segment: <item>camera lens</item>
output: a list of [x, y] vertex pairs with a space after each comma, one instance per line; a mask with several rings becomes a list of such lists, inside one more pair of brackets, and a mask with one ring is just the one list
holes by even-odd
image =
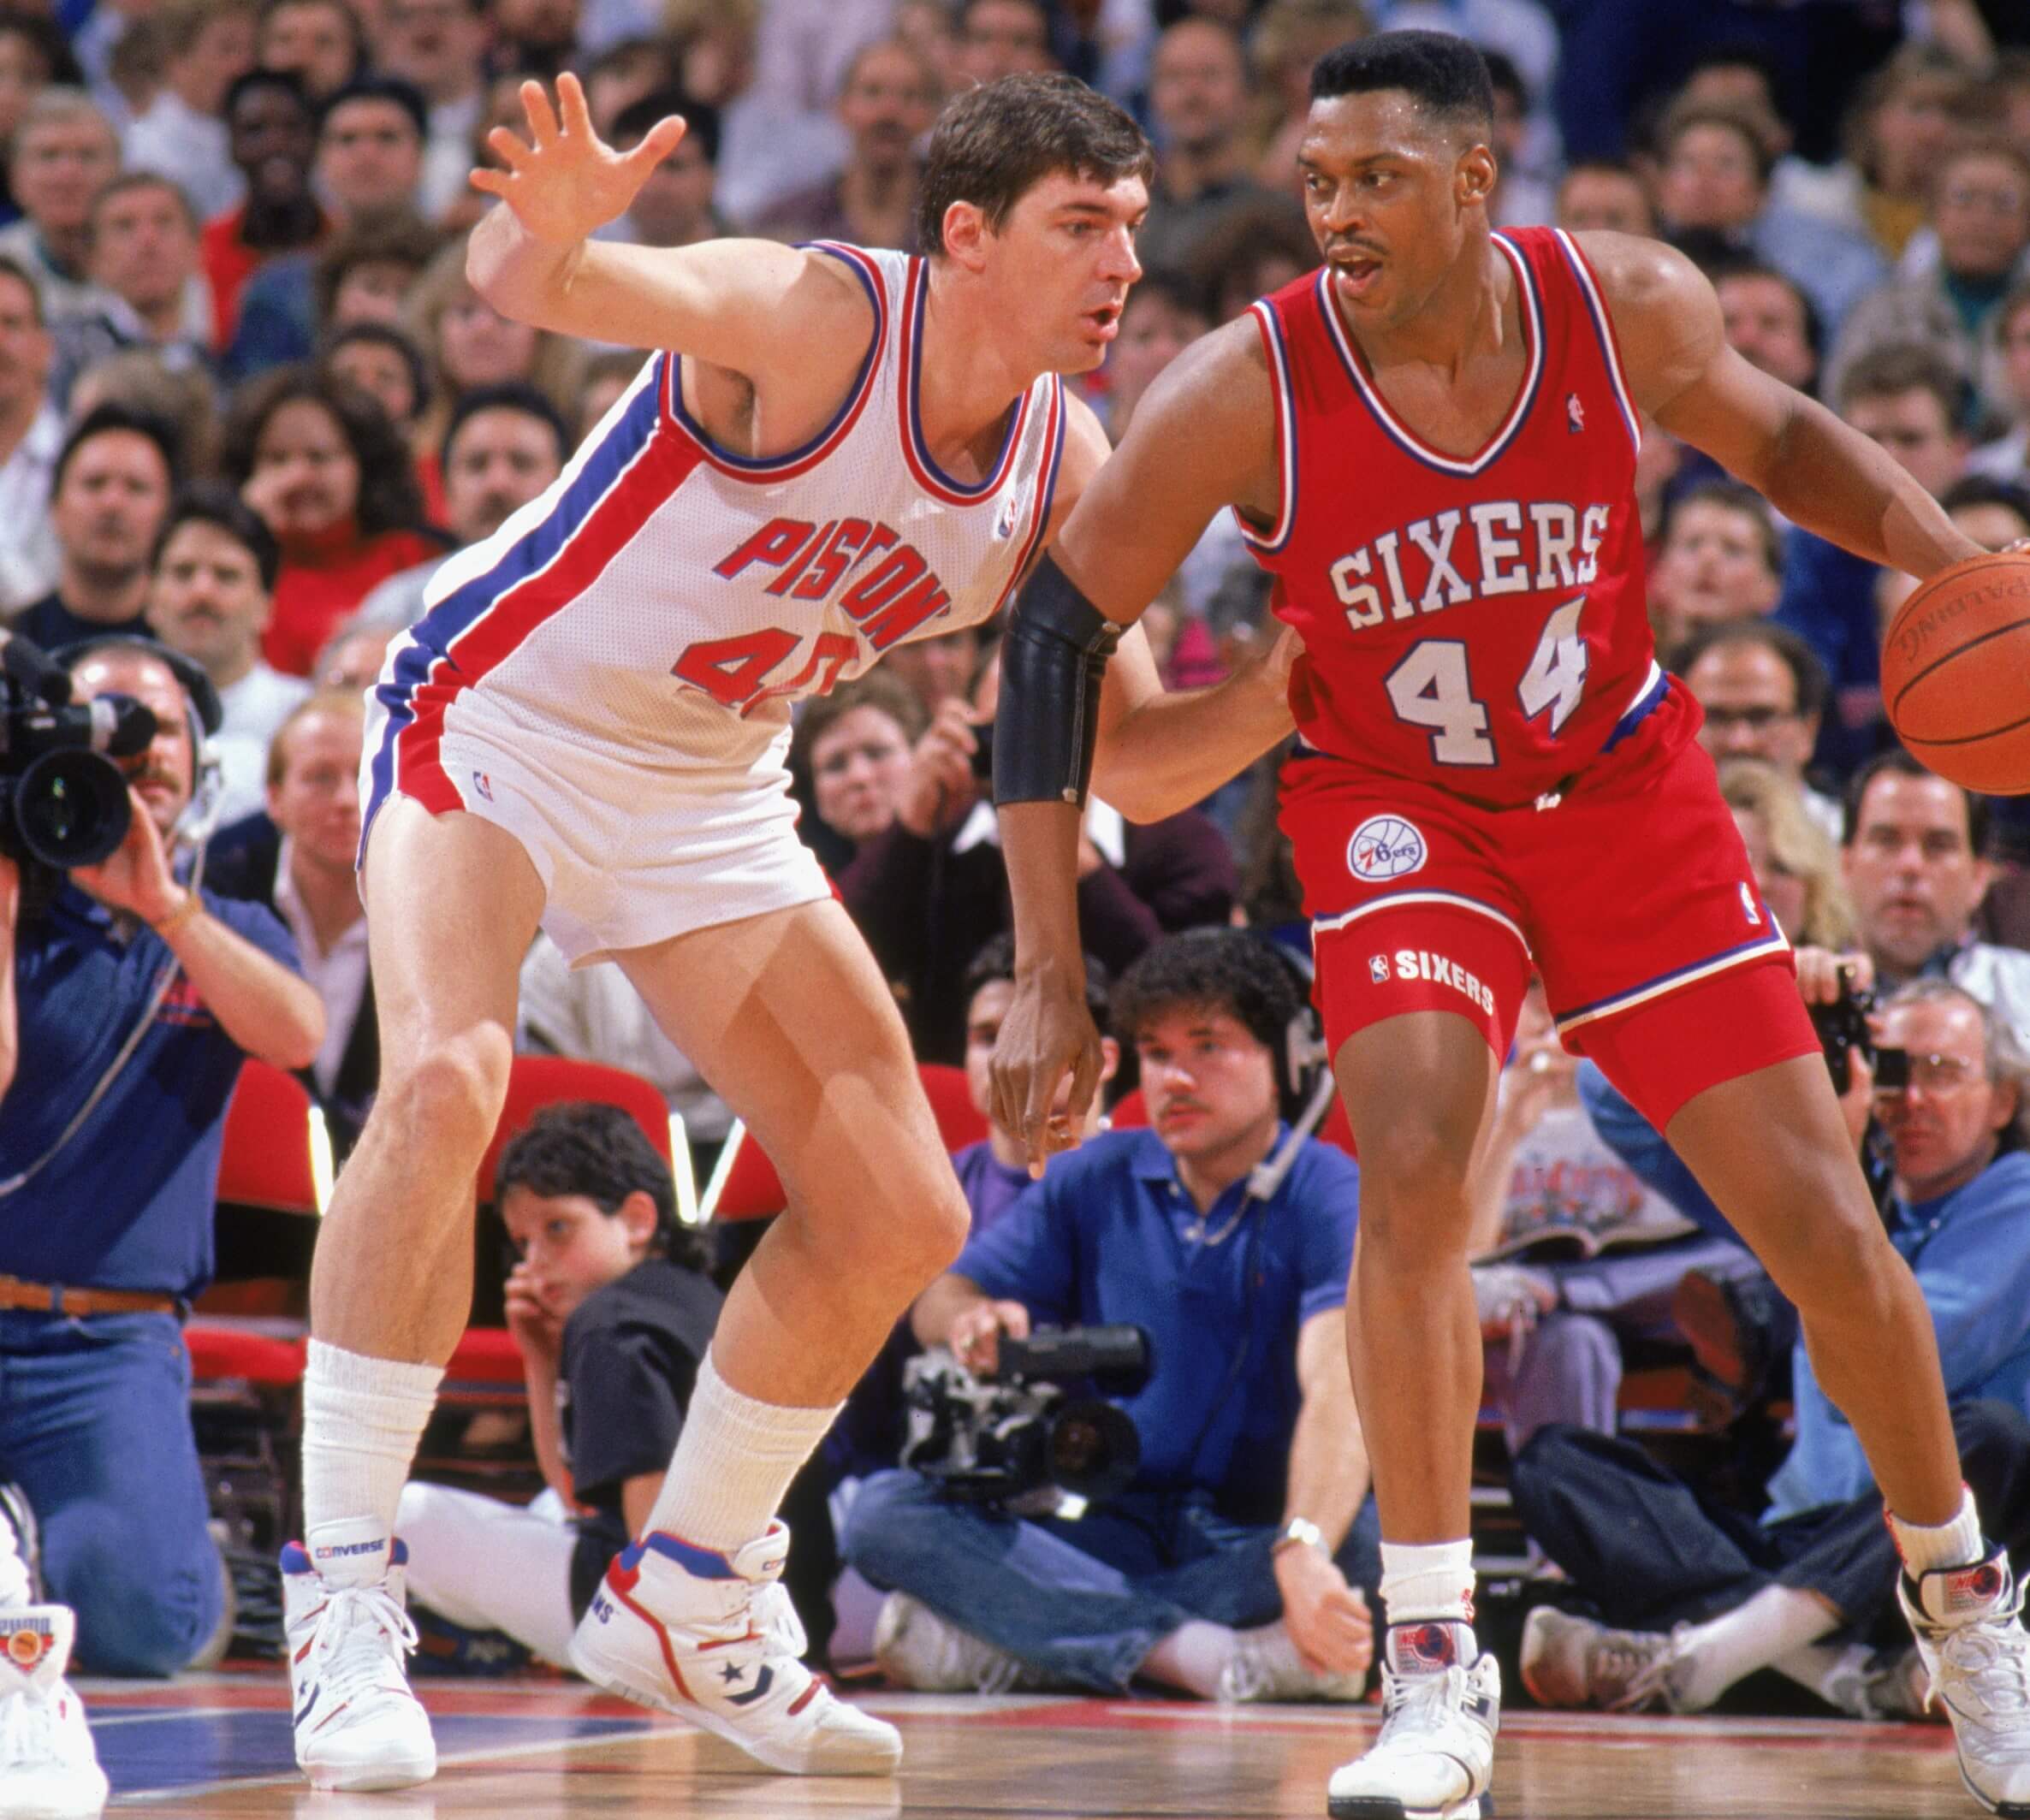
[[111, 854], [124, 839], [132, 816], [127, 783], [116, 767], [98, 753], [74, 749], [48, 752], [28, 767], [16, 784], [15, 817], [23, 846], [31, 857], [59, 869], [96, 865]]

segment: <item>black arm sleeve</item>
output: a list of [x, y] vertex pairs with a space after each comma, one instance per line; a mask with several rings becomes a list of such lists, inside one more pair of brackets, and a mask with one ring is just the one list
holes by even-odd
[[1106, 665], [1125, 628], [1100, 614], [1047, 554], [1021, 593], [1002, 643], [1000, 694], [994, 745], [994, 794], [996, 805], [1042, 800], [1083, 805], [1093, 768], [1101, 690]]

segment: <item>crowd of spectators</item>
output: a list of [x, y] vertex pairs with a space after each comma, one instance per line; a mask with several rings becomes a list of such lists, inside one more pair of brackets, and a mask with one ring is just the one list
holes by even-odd
[[[1162, 370], [1198, 338], [1316, 264], [1295, 186], [1310, 63], [1346, 39], [1406, 25], [1474, 38], [1487, 54], [1499, 100], [1497, 223], [1661, 234], [1710, 275], [1732, 344], [1754, 365], [1814, 394], [1914, 474], [1991, 548], [2030, 536], [2030, 15], [2004, 0], [1772, 8], [1748, 0], [60, 0], [0, 8], [0, 626], [70, 649], [81, 692], [120, 687], [162, 708], [146, 827], [116, 864], [27, 892], [0, 863], [18, 1056], [0, 1046], [0, 1281], [124, 1295], [80, 1349], [56, 1332], [61, 1311], [0, 1297], [0, 1481], [19, 1481], [40, 1518], [50, 1593], [76, 1606], [90, 1665], [170, 1672], [216, 1645], [223, 1621], [188, 1425], [164, 1343], [213, 1272], [207, 1170], [244, 1054], [298, 1074], [343, 1153], [371, 1100], [378, 1063], [365, 923], [353, 877], [364, 692], [447, 558], [483, 542], [564, 471], [577, 444], [632, 382], [635, 353], [567, 341], [503, 317], [472, 289], [465, 246], [490, 130], [519, 122], [519, 83], [582, 75], [595, 125], [624, 149], [680, 112], [690, 130], [603, 234], [648, 247], [826, 237], [913, 251], [918, 154], [943, 100], [970, 83], [1062, 68], [1112, 93], [1146, 124], [1159, 149], [1142, 263], [1107, 366], [1081, 383], [1117, 440]], [[878, 1639], [890, 1672], [923, 1687], [1125, 1686], [1137, 1675], [1208, 1698], [1349, 1697], [1371, 1657], [1372, 1508], [1338, 1335], [1356, 1217], [1356, 1165], [1308, 1139], [1260, 1189], [1257, 1166], [1280, 1152], [1297, 997], [1275, 950], [1309, 954], [1276, 829], [1273, 758], [1208, 803], [1137, 821], [1104, 798], [1091, 803], [1079, 849], [1079, 903], [1096, 1011], [1152, 1129], [1099, 1137], [1032, 1189], [1005, 1131], [961, 1159], [976, 1236], [955, 1272], [928, 1292], [830, 1452], [846, 1556], [888, 1592]], [[1709, 1705], [1748, 1672], [1774, 1665], [1848, 1710], [1908, 1707], [1908, 1663], [1849, 1653], [1885, 1607], [1889, 1568], [1852, 1514], [1866, 1481], [1851, 1433], [1813, 1386], [1781, 1296], [1643, 1120], [1558, 1043], [1540, 993], [1504, 1072], [1475, 1183], [1491, 1427], [1534, 1542], [1595, 1603], [1534, 1627], [1530, 1685], [1540, 1698]], [[2030, 1052], [2030, 817], [2021, 803], [1969, 798], [1896, 750], [1882, 711], [1879, 637], [1908, 580], [1785, 523], [1753, 491], [1649, 425], [1638, 476], [1659, 650], [1703, 709], [1763, 896], [1804, 957], [1801, 986], [1819, 1005], [1856, 980], [1891, 997], [1890, 1031], [1912, 1051], [1909, 1084], [1849, 1097], [1898, 1239], [1932, 1299], [1972, 1477], [2007, 1539], [2029, 1538], [2021, 1224], [2021, 1052]], [[509, 1154], [502, 1212], [526, 1259], [506, 1287], [554, 1493], [537, 1527], [423, 1491], [404, 1506], [434, 1540], [414, 1589], [458, 1622], [499, 1624], [557, 1654], [601, 1550], [620, 1544], [667, 1455], [714, 1293], [626, 1123], [574, 1113]], [[985, 780], [998, 628], [907, 645], [876, 673], [810, 703], [792, 748], [804, 833], [829, 869], [901, 1005], [920, 1060], [965, 1065], [984, 1111], [983, 1058], [1009, 993], [1006, 883]], [[923, 1346], [990, 1365], [994, 1336], [1045, 1323], [1121, 1319], [1176, 1336], [1188, 1370], [1124, 1402], [1143, 1432], [1144, 1469], [1112, 1512], [1073, 1523], [943, 1503], [896, 1462], [902, 1361]], [[1787, 1396], [1797, 1449], [1769, 1489], [1779, 1521], [1699, 1528], [1707, 1508], [1617, 1432], [1627, 1373], [1654, 1358], [1696, 1359], [1702, 1420]], [[619, 1064], [653, 1082], [709, 1162], [731, 1122], [611, 967], [573, 970], [539, 938], [523, 975], [524, 1046]], [[1223, 519], [1186, 560], [1145, 623], [1172, 687], [1214, 683], [1274, 642], [1267, 590]], [[83, 1117], [133, 1156], [131, 1206], [66, 1188], [81, 1092], [110, 1070]], [[545, 1577], [506, 1613], [448, 1570], [490, 1546], [526, 1550]], [[152, 1509], [57, 1466], [47, 1435], [101, 1421], [92, 1458], [154, 1479]], [[559, 1385], [653, 1382], [645, 1425], [626, 1450], [617, 1390], [558, 1430]], [[599, 1348], [660, 1315], [659, 1373], [623, 1373]], [[1682, 1545], [1637, 1561], [1608, 1545], [1627, 1512]], [[35, 1218], [34, 1208], [106, 1207], [106, 1230]], [[546, 1309], [527, 1286], [546, 1272], [571, 1293]], [[137, 1056], [116, 1012], [155, 1019]], [[548, 1240], [545, 1209], [572, 1203], [570, 1234]]]

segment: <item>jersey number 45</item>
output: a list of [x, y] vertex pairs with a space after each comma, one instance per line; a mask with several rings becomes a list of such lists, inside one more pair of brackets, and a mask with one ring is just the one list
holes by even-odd
[[[1488, 768], [1499, 762], [1486, 704], [1473, 693], [1464, 641], [1432, 638], [1420, 642], [1392, 669], [1384, 684], [1398, 720], [1433, 730], [1430, 741], [1433, 762], [1445, 766]], [[1587, 671], [1588, 649], [1578, 629], [1587, 596], [1580, 596], [1557, 607], [1548, 617], [1517, 691], [1524, 720], [1534, 720], [1548, 711], [1550, 732], [1555, 737], [1581, 703]]]

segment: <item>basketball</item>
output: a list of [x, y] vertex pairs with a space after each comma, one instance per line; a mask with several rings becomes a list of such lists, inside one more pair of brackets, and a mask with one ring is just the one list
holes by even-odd
[[2030, 554], [1996, 554], [1966, 559], [1933, 577], [1907, 600], [1891, 621], [1882, 655], [1882, 686], [1887, 714], [1902, 743], [1926, 768], [1973, 791], [2004, 795], [2030, 793]]

